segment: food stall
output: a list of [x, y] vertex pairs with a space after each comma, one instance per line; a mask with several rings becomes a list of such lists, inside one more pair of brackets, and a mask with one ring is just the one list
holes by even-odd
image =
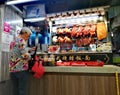
[[120, 77], [118, 76], [120, 72], [120, 71], [119, 67], [112, 65], [112, 49], [111, 40], [109, 36], [110, 34], [108, 27], [106, 14], [108, 7], [109, 6], [103, 6], [105, 7], [100, 7], [88, 9], [69, 11], [60, 13], [48, 14], [47, 16], [47, 20], [49, 23], [50, 32], [51, 36], [51, 43], [48, 47], [48, 51], [44, 51], [40, 50], [37, 52], [37, 56], [38, 54], [40, 60], [43, 61], [43, 65], [45, 69], [45, 73], [44, 76], [39, 79], [36, 79], [31, 76], [30, 78], [29, 87], [29, 95], [34, 95], [32, 94], [41, 95], [119, 95], [119, 83]]
[[[91, 65], [95, 66], [99, 65], [102, 66], [105, 64], [112, 64], [112, 46], [110, 36], [110, 32], [108, 29], [108, 24], [106, 12], [107, 12], [108, 6], [103, 6], [105, 7], [102, 7], [80, 10], [69, 11], [60, 13], [52, 14], [48, 14], [47, 16], [47, 20], [49, 24], [50, 31], [51, 37], [50, 36], [51, 42], [51, 43], [48, 47], [48, 51], [45, 55], [45, 51], [38, 52], [39, 56], [44, 62], [45, 64], [42, 65], [46, 65], [46, 61], [47, 61], [51, 58], [50, 55], [54, 55], [54, 57], [52, 56], [54, 58], [55, 62], [53, 65], [57, 65], [74, 66], [74, 65], [83, 66], [87, 65], [90, 66]], [[50, 65], [49, 62], [48, 62], [48, 66]]]
[[[107, 7], [105, 6], [106, 7], [101, 7], [79, 10], [69, 11], [60, 13], [48, 14], [47, 16], [47, 20], [49, 23], [50, 32], [51, 36], [51, 43], [48, 47], [48, 52], [46, 52], [46, 49], [40, 50], [37, 53], [38, 57], [39, 55], [40, 60], [44, 61], [43, 64], [45, 69], [45, 73], [44, 76], [39, 79], [35, 79], [32, 74], [30, 75], [29, 84], [29, 95], [119, 95], [119, 86], [120, 76], [119, 78], [120, 71], [119, 67], [112, 65], [112, 59], [111, 40], [109, 36], [109, 31], [107, 25], [107, 19], [106, 14], [108, 6]], [[8, 60], [6, 63], [6, 59], [2, 60], [2, 62], [1, 59], [7, 56], [8, 51], [6, 52], [2, 51], [2, 49], [0, 49], [0, 62], [1, 61], [0, 65], [0, 71], [1, 77], [0, 79], [4, 78], [1, 73], [2, 71], [2, 65], [8, 65]], [[99, 26], [100, 23], [100, 26], [104, 26], [104, 28], [102, 27], [104, 29], [103, 33], [99, 35], [99, 29], [102, 29], [95, 28]], [[14, 14], [13, 15], [11, 11], [11, 18], [8, 20], [7, 15], [4, 20], [5, 22], [11, 19]], [[7, 74], [3, 72], [3, 76]], [[2, 36], [1, 38], [0, 36], [0, 42], [1, 40]], [[21, 18], [20, 16], [20, 20], [21, 22]], [[20, 22], [20, 26], [22, 25]], [[0, 34], [4, 32], [0, 32], [0, 33]], [[101, 37], [100, 35], [102, 35], [102, 39]], [[4, 71], [6, 71], [6, 67]], [[2, 22], [3, 24], [3, 19]], [[45, 47], [47, 46], [46, 44]]]

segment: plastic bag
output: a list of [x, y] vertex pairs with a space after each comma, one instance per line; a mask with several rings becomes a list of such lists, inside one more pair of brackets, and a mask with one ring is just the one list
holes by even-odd
[[36, 55], [36, 59], [34, 64], [31, 70], [34, 74], [33, 75], [34, 78], [40, 79], [44, 74], [44, 67], [42, 65], [42, 61], [39, 61], [37, 56]]

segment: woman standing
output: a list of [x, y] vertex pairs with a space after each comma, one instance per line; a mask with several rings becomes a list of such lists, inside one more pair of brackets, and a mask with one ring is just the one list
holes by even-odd
[[28, 70], [28, 61], [30, 58], [30, 54], [28, 52], [33, 50], [36, 48], [32, 48], [32, 49], [28, 51], [27, 48], [27, 41], [30, 36], [32, 33], [30, 29], [26, 27], [23, 27], [21, 30], [20, 34], [16, 38], [15, 44], [11, 52], [10, 61], [9, 67], [10, 73], [10, 77], [12, 82], [13, 88], [13, 95], [27, 95], [28, 76], [29, 75]]

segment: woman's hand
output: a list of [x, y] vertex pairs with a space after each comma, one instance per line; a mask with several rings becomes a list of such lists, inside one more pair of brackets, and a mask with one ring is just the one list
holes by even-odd
[[32, 50], [33, 51], [35, 51], [36, 47], [37, 46], [32, 47], [31, 51]]
[[25, 58], [29, 58], [29, 54], [27, 53], [25, 53], [21, 55], [23, 56], [21, 57]]
[[36, 47], [36, 46], [33, 47], [27, 52], [32, 53], [30, 52], [35, 51]]

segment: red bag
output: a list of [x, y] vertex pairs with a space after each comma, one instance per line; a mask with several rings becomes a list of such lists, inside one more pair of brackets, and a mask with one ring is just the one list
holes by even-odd
[[34, 77], [38, 79], [42, 77], [44, 74], [44, 69], [42, 65], [42, 61], [39, 61], [37, 55], [35, 59], [36, 59], [36, 60], [31, 70], [32, 70], [33, 74], [34, 72], [33, 77]]

